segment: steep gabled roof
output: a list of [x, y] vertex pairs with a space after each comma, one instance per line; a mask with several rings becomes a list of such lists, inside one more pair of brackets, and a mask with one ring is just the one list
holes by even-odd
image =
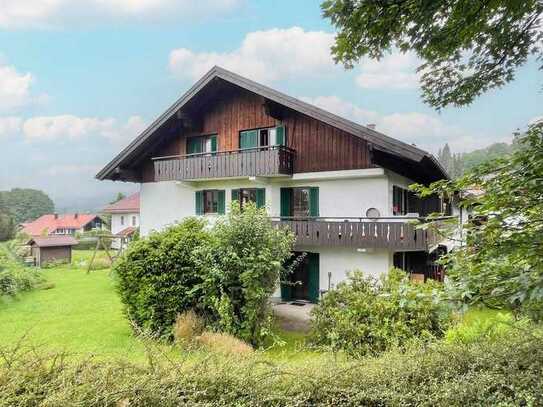
[[125, 198], [107, 206], [103, 210], [103, 212], [108, 213], [139, 213], [140, 209], [140, 197], [139, 193], [135, 193]]
[[158, 129], [179, 111], [209, 83], [218, 78], [259, 95], [267, 99], [330, 125], [358, 137], [362, 138], [371, 143], [372, 147], [389, 154], [403, 158], [413, 162], [427, 162], [437, 171], [441, 173], [436, 178], [448, 178], [446, 172], [433, 155], [419, 148], [387, 136], [379, 132], [338, 116], [312, 105], [219, 67], [215, 66], [198, 81], [180, 98], [137, 137], [97, 174], [96, 178], [101, 180], [114, 178], [116, 168], [122, 168], [132, 156], [156, 134]]

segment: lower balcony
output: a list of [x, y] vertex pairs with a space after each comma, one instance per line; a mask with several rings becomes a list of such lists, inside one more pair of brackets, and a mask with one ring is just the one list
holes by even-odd
[[434, 231], [417, 228], [414, 224], [409, 222], [417, 219], [380, 218], [379, 220], [363, 218], [275, 218], [271, 221], [277, 227], [288, 227], [294, 234], [296, 238], [296, 246], [314, 246], [359, 248], [363, 249], [370, 248], [388, 248], [400, 251], [425, 251], [438, 242], [438, 237]]
[[155, 181], [185, 181], [223, 178], [288, 176], [293, 174], [294, 159], [295, 151], [284, 146], [272, 146], [268, 147], [195, 154], [154, 158]]

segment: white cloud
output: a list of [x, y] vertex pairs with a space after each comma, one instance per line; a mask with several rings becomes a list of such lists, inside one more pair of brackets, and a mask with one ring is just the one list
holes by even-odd
[[19, 73], [13, 66], [3, 65], [0, 62], [0, 112], [12, 111], [32, 102], [32, 96], [30, 90], [33, 80], [33, 76], [29, 73]]
[[79, 117], [72, 115], [60, 115], [58, 116], [49, 116], [33, 117], [25, 121], [22, 127], [23, 135], [26, 140], [31, 142], [36, 141], [69, 140], [76, 140], [91, 137], [102, 137], [114, 142], [124, 141], [130, 138], [133, 138], [142, 131], [145, 126], [143, 119], [138, 116], [133, 116], [128, 119], [126, 123], [119, 123], [116, 119], [110, 118]]
[[296, 77], [304, 77], [333, 72], [335, 65], [330, 53], [330, 48], [334, 39], [334, 35], [323, 31], [305, 31], [298, 26], [286, 29], [273, 29], [248, 33], [242, 42], [240, 47], [230, 52], [219, 53], [215, 52], [195, 52], [186, 48], [173, 49], [169, 57], [169, 69], [177, 78], [195, 80], [202, 76], [215, 64], [258, 81], [269, 82]]
[[361, 108], [336, 96], [322, 96], [314, 98], [302, 98], [303, 100], [343, 117], [364, 125], [372, 123], [376, 125], [377, 130], [389, 136], [420, 147], [434, 153], [447, 142], [454, 152], [463, 152], [484, 147], [492, 143], [500, 141], [510, 141], [510, 137], [498, 139], [494, 136], [486, 136], [480, 133], [476, 135], [469, 131], [457, 126], [447, 124], [437, 116], [416, 112], [385, 114]]
[[12, 116], [6, 117], [0, 117], [0, 139], [16, 135], [20, 132], [21, 128], [21, 124], [22, 122], [21, 118]]
[[100, 23], [107, 20], [119, 21], [130, 19], [153, 22], [166, 20], [177, 21], [219, 15], [239, 7], [243, 0], [100, 0], [2, 0], [0, 8], [0, 28], [9, 29], [48, 28], [57, 28], [69, 25], [92, 23]]
[[369, 89], [409, 89], [418, 87], [420, 75], [416, 72], [416, 68], [419, 66], [420, 62], [414, 54], [395, 52], [378, 61], [374, 60], [363, 61], [360, 67], [360, 73], [356, 78], [356, 82], [359, 87]]

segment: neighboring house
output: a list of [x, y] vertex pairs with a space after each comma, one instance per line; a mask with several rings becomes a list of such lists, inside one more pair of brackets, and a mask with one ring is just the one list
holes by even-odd
[[446, 172], [432, 155], [414, 146], [398, 141], [370, 128], [354, 123], [216, 66], [209, 72], [96, 175], [99, 180], [118, 180], [140, 183], [141, 233], [146, 235], [190, 216], [199, 215], [212, 220], [226, 211], [232, 201], [243, 206], [248, 200], [266, 208], [276, 224], [290, 227], [296, 235], [296, 251], [309, 253], [291, 278], [303, 284], [281, 287], [284, 299], [317, 300], [319, 293], [345, 279], [347, 271], [357, 269], [378, 276], [395, 266], [434, 278], [436, 253], [429, 253], [430, 247], [436, 247], [433, 235], [408, 223], [411, 218], [442, 210], [444, 206], [438, 197], [421, 201], [406, 188], [414, 182], [427, 184], [447, 177]]
[[103, 212], [111, 215], [111, 233], [117, 237], [112, 242], [112, 247], [118, 249], [122, 246], [123, 242], [127, 243], [139, 228], [140, 224], [140, 195], [138, 192], [119, 201], [104, 207]]
[[72, 257], [72, 246], [78, 245], [78, 241], [73, 236], [49, 236], [43, 237], [39, 236], [35, 236], [26, 243], [31, 247], [31, 254], [34, 259], [34, 265], [41, 267], [49, 263], [59, 262], [66, 263], [71, 263]]
[[46, 214], [31, 222], [24, 223], [21, 232], [25, 233], [31, 236], [58, 235], [75, 235], [76, 232], [83, 232], [95, 229], [102, 229], [103, 223], [100, 217], [95, 214], [76, 214]]

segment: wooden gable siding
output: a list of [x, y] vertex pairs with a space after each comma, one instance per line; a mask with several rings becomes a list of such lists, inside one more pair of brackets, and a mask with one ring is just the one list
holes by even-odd
[[[201, 111], [199, 119], [201, 130], [197, 131], [186, 129], [177, 137], [157, 149], [153, 156], [182, 155], [186, 153], [186, 138], [206, 134], [218, 134], [218, 151], [234, 150], [239, 148], [239, 132], [243, 130], [276, 126], [281, 124], [285, 126], [287, 137], [287, 146], [296, 151], [294, 173], [368, 168], [372, 166], [366, 141], [329, 125], [294, 111], [286, 110], [283, 120], [279, 121], [265, 113], [263, 98], [247, 91], [239, 91], [234, 93], [230, 92], [220, 94]], [[143, 170], [143, 177], [144, 183], [154, 181], [154, 171], [152, 162], [148, 159]]]

